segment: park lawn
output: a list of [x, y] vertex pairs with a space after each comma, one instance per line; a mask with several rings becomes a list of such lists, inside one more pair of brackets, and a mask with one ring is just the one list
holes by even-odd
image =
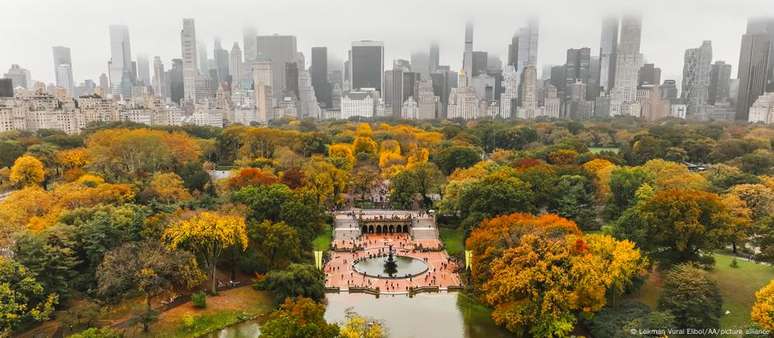
[[325, 251], [329, 250], [331, 245], [332, 239], [332, 234], [331, 225], [325, 224], [321, 233], [317, 235], [317, 237], [313, 240], [313, 244], [314, 250], [319, 251]]
[[449, 255], [454, 256], [462, 255], [464, 248], [464, 230], [461, 228], [446, 228], [440, 227], [440, 236], [443, 243]]
[[[737, 259], [738, 269], [730, 266], [733, 257], [727, 255], [715, 254], [715, 267], [708, 275], [717, 282], [723, 299], [723, 311], [730, 311], [729, 315], [724, 315], [721, 319], [721, 327], [725, 329], [740, 328], [744, 329], [750, 327], [750, 312], [755, 299], [754, 293], [774, 278], [774, 267]], [[648, 279], [638, 292], [634, 293], [631, 297], [655, 309], [662, 290], [662, 281], [659, 272], [654, 272], [649, 275]]]
[[206, 302], [207, 306], [203, 309], [198, 309], [188, 302], [160, 314], [159, 318], [151, 327], [149, 333], [142, 333], [139, 326], [128, 330], [127, 336], [134, 337], [197, 337], [246, 320], [267, 315], [273, 308], [273, 299], [268, 293], [256, 290], [250, 285], [220, 292], [217, 296], [207, 297]]

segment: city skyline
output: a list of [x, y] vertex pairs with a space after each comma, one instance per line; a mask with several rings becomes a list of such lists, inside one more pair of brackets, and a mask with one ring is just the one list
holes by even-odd
[[[247, 27], [255, 27], [259, 35], [281, 34], [295, 36], [298, 40], [298, 50], [303, 53], [309, 67], [312, 47], [323, 46], [328, 47], [328, 59], [344, 62], [347, 50], [353, 41], [367, 39], [384, 41], [385, 69], [389, 69], [393, 59], [407, 58], [415, 51], [428, 52], [431, 43], [436, 42], [440, 45], [440, 63], [450, 65], [452, 69], [462, 70], [464, 23], [469, 20], [475, 24], [474, 50], [485, 51], [506, 63], [508, 44], [521, 27], [527, 26], [530, 17], [539, 17], [538, 71], [546, 65], [563, 65], [566, 49], [588, 47], [598, 55], [602, 17], [629, 11], [641, 12], [643, 22], [641, 50], [647, 63], [654, 63], [663, 70], [663, 79], [681, 80], [684, 51], [706, 40], [712, 40], [714, 60], [722, 60], [732, 65], [735, 74], [739, 60], [740, 37], [745, 31], [748, 16], [772, 15], [774, 8], [765, 5], [767, 1], [745, 0], [745, 6], [730, 6], [724, 1], [688, 0], [673, 4], [671, 10], [663, 10], [663, 6], [624, 6], [603, 1], [590, 6], [562, 0], [548, 2], [554, 6], [540, 5], [530, 2], [511, 4], [500, 1], [480, 1], [474, 9], [462, 2], [422, 3], [407, 11], [399, 26], [385, 19], [390, 15], [380, 15], [368, 25], [356, 25], [361, 18], [351, 18], [353, 25], [332, 24], [345, 13], [331, 13], [335, 8], [346, 7], [354, 12], [364, 5], [339, 3], [326, 6], [306, 1], [291, 1], [283, 6], [261, 3], [259, 10], [239, 10], [226, 20], [212, 14], [214, 4], [204, 3], [171, 11], [177, 2], [166, 2], [152, 12], [138, 11], [136, 4], [123, 8], [121, 4], [58, 7], [54, 2], [45, 10], [22, 3], [3, 3], [0, 10], [13, 16], [28, 16], [30, 21], [0, 23], [0, 34], [9, 45], [17, 46], [0, 55], [0, 66], [9, 67], [14, 63], [31, 71], [33, 81], [55, 82], [55, 69], [51, 67], [51, 47], [59, 45], [71, 48], [73, 76], [76, 84], [88, 79], [96, 80], [101, 73], [107, 73], [110, 56], [109, 25], [124, 25], [129, 27], [133, 55], [159, 56], [166, 67], [170, 66], [172, 58], [180, 58], [180, 23], [183, 17], [196, 19], [197, 40], [209, 46], [219, 37], [226, 47], [237, 41], [244, 48], [242, 31]], [[241, 1], [218, 2], [223, 9], [238, 7], [248, 9], [259, 6]], [[308, 14], [299, 14], [297, 20], [289, 20], [278, 13], [303, 7]], [[440, 19], [419, 19], [435, 6], [444, 6]], [[55, 20], [45, 20], [58, 9], [60, 14], [71, 12], [73, 7], [89, 13], [57, 16]], [[511, 6], [520, 11], [513, 15], [507, 11], [485, 11], [479, 9], [500, 8]], [[701, 6], [702, 16], [695, 15], [696, 8], [691, 9], [692, 4]], [[698, 22], [711, 22], [713, 18], [723, 19], [712, 25], [703, 25]], [[587, 19], [574, 21], [567, 13]], [[396, 9], [386, 8], [378, 8], [387, 14]], [[51, 22], [56, 22], [57, 29], [48, 29]], [[73, 17], [73, 24], [68, 23], [68, 17]], [[449, 29], [437, 29], [443, 24]]]

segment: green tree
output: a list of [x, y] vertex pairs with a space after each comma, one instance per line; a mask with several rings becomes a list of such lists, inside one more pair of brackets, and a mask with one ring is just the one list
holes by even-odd
[[14, 259], [29, 269], [29, 271], [37, 276], [37, 279], [43, 286], [46, 293], [56, 293], [62, 298], [66, 298], [69, 294], [71, 285], [78, 272], [74, 269], [79, 263], [76, 253], [71, 247], [58, 245], [56, 238], [50, 237], [46, 233], [40, 234], [34, 234], [26, 232], [17, 237], [13, 247]]
[[264, 289], [271, 291], [275, 296], [276, 301], [280, 302], [286, 298], [306, 297], [320, 302], [325, 296], [324, 282], [325, 278], [324, 274], [314, 266], [309, 264], [299, 264], [295, 263], [289, 265], [287, 269], [270, 271], [263, 282], [259, 286]]
[[481, 156], [480, 151], [472, 147], [466, 146], [450, 146], [439, 151], [432, 159], [444, 173], [448, 174], [452, 173], [455, 169], [462, 168], [467, 168], [472, 166], [481, 160]]
[[549, 204], [549, 211], [553, 212], [563, 217], [571, 219], [580, 225], [582, 229], [587, 230], [597, 228], [595, 219], [596, 215], [594, 209], [594, 192], [592, 183], [588, 178], [578, 175], [565, 175], [560, 177], [557, 183], [556, 188], [557, 195], [555, 195]]
[[391, 202], [395, 205], [401, 208], [411, 208], [417, 197], [421, 200], [421, 207], [429, 207], [432, 202], [430, 194], [439, 192], [444, 179], [443, 175], [436, 165], [432, 163], [425, 162], [419, 163], [399, 172], [391, 178], [389, 197]]
[[71, 338], [120, 338], [124, 336], [117, 331], [113, 329], [106, 327], [101, 328], [91, 328], [69, 336]]
[[259, 223], [251, 222], [248, 226], [248, 233], [250, 240], [249, 248], [244, 258], [242, 265], [250, 267], [254, 271], [264, 272], [279, 269], [285, 269], [290, 263], [298, 261], [301, 256], [301, 245], [299, 236], [297, 230], [283, 222], [274, 223], [267, 220]]
[[722, 298], [716, 282], [709, 278], [705, 271], [689, 264], [682, 264], [676, 266], [669, 271], [664, 280], [663, 290], [658, 300], [658, 310], [671, 313], [675, 318], [675, 323], [691, 328], [720, 328], [720, 319], [722, 315]]
[[25, 151], [24, 147], [15, 141], [0, 141], [0, 168], [7, 167], [11, 167], [16, 159], [22, 155], [23, 155]]
[[463, 218], [467, 217], [472, 214], [479, 213], [490, 217], [507, 214], [514, 212], [531, 212], [535, 210], [534, 203], [534, 195], [531, 189], [531, 185], [517, 178], [498, 174], [491, 174], [483, 179], [464, 188], [460, 195], [458, 208]]
[[635, 200], [635, 194], [642, 184], [650, 182], [652, 179], [646, 171], [640, 168], [620, 168], [613, 171], [610, 178], [610, 185], [611, 197], [606, 207], [606, 212], [610, 219], [615, 219], [625, 210], [634, 204]]
[[55, 306], [58, 302], [58, 296], [54, 293], [46, 293], [44, 287], [36, 280], [35, 275], [22, 265], [6, 257], [0, 256], [0, 335], [9, 335], [21, 325], [34, 322], [47, 320], [53, 311]]
[[[154, 318], [151, 300], [165, 292], [179, 289], [188, 290], [204, 280], [204, 275], [199, 269], [194, 256], [187, 252], [170, 250], [159, 243], [154, 241], [127, 243], [113, 250], [107, 254], [97, 270], [98, 287], [97, 292], [102, 298], [113, 299], [132, 295], [132, 291], [139, 291], [145, 298], [145, 312], [141, 317], [148, 318]], [[147, 332], [151, 321], [143, 320], [143, 331]]]
[[338, 337], [339, 333], [339, 329], [337, 325], [327, 323], [324, 318], [325, 306], [314, 301], [308, 298], [300, 297], [295, 299], [286, 299], [279, 309], [271, 313], [270, 317], [261, 327], [261, 333], [260, 337], [265, 338], [331, 338]]

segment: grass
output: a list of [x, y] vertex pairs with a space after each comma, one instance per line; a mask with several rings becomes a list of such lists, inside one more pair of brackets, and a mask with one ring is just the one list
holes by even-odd
[[313, 244], [314, 250], [319, 251], [326, 251], [330, 248], [332, 240], [332, 231], [330, 225], [326, 224], [320, 234], [313, 240]]
[[450, 255], [455, 256], [462, 255], [464, 251], [464, 230], [461, 228], [452, 229], [454, 228], [440, 228], [440, 236], [443, 243], [447, 251]]
[[[730, 267], [733, 257], [728, 255], [715, 254], [715, 267], [708, 275], [717, 282], [723, 299], [723, 311], [731, 312], [721, 318], [721, 328], [726, 329], [740, 328], [745, 329], [749, 327], [751, 322], [750, 312], [755, 299], [753, 294], [774, 278], [774, 267], [737, 259], [738, 267], [734, 268]], [[658, 298], [662, 290], [662, 281], [659, 273], [651, 273], [645, 284], [631, 297], [646, 304], [652, 308], [656, 308]]]
[[269, 313], [273, 308], [272, 297], [265, 292], [257, 291], [252, 286], [245, 286], [239, 288], [223, 291], [216, 296], [207, 297], [207, 307], [202, 309], [195, 308], [191, 302], [183, 304], [161, 314], [156, 322], [152, 324], [148, 333], [141, 332], [141, 328], [138, 326], [127, 329], [124, 336], [131, 337], [197, 337], [249, 319], [258, 317]]

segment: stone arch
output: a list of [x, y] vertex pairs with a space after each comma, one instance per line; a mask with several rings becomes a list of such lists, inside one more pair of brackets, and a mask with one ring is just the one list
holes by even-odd
[[368, 232], [368, 227], [365, 225], [364, 224], [361, 228], [361, 233], [363, 234], [367, 234]]
[[381, 233], [382, 231], [382, 229], [381, 225], [377, 225], [376, 230], [377, 233]]
[[390, 225], [389, 228], [389, 233], [393, 233], [394, 231], [395, 230], [393, 225]]
[[407, 233], [409, 232], [408, 227], [408, 225], [403, 225], [403, 227], [402, 232]]

